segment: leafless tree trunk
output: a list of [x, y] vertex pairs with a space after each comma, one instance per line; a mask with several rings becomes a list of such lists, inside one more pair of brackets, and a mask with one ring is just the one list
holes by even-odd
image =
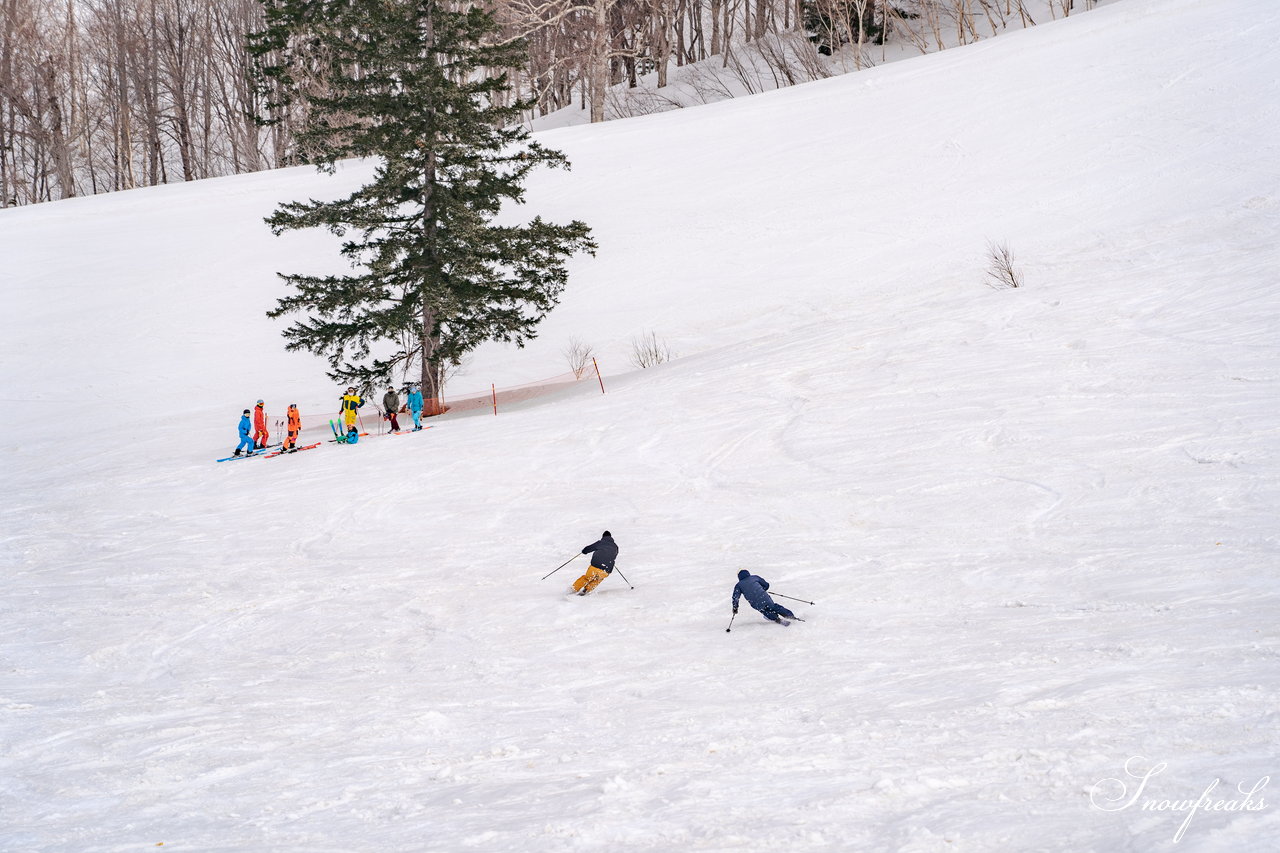
[[723, 7], [726, 0], [709, 0], [709, 12], [712, 26], [709, 50], [711, 56], [721, 55], [723, 51], [721, 20], [723, 16]]
[[590, 119], [592, 123], [604, 122], [605, 94], [609, 79], [608, 14], [611, 0], [593, 0], [594, 25], [591, 32], [591, 43], [588, 61], [589, 65]]
[[670, 4], [662, 0], [658, 0], [652, 20], [650, 40], [655, 48], [655, 57], [657, 76], [657, 88], [665, 88], [668, 84], [668, 69], [671, 53], [671, 25]]
[[56, 173], [59, 189], [59, 198], [67, 198], [75, 195], [74, 177], [71, 164], [71, 157], [64, 124], [64, 114], [60, 91], [59, 75], [52, 56], [48, 56], [42, 62], [39, 70], [44, 85], [42, 94], [47, 108], [48, 124], [46, 140]]

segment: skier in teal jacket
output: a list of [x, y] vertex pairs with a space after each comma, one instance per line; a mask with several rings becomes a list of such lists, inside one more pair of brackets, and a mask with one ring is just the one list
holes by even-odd
[[417, 385], [411, 385], [407, 398], [407, 403], [414, 424], [413, 431], [419, 431], [423, 429], [420, 421], [424, 406], [424, 399], [421, 391]]

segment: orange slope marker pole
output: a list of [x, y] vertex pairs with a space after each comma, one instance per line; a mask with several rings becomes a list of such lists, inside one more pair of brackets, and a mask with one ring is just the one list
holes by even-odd
[[596, 359], [593, 356], [593, 365], [597, 374], [597, 377], [599, 381], [602, 393], [604, 395], [605, 391], [602, 379]]

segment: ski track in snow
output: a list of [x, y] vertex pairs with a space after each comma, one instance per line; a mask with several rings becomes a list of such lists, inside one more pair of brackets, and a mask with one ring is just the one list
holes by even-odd
[[[555, 374], [569, 335], [598, 346], [608, 394], [583, 386], [501, 412], [444, 416], [427, 432], [221, 465], [239, 410], [259, 396], [324, 411], [335, 395], [317, 360], [280, 348], [272, 271], [326, 263], [332, 242], [320, 235], [272, 239], [260, 221], [277, 201], [324, 190], [310, 170], [288, 170], [0, 212], [5, 392], [27, 432], [1, 450], [10, 500], [0, 510], [0, 850], [520, 850], [1273, 851], [1280, 809], [1199, 813], [1175, 848], [1181, 813], [1091, 808], [1088, 792], [1135, 756], [1169, 765], [1149, 794], [1178, 801], [1278, 773], [1280, 642], [1276, 631], [1280, 270], [1275, 59], [1280, 13], [1264, 0], [1232, 0], [1227, 10], [1130, 0], [993, 42], [715, 107], [545, 134], [574, 161], [574, 173], [539, 177], [529, 196], [559, 218], [580, 217], [598, 229], [600, 258], [575, 262], [574, 284], [528, 350], [481, 349], [458, 390]], [[562, 594], [587, 559], [537, 580], [608, 526], [621, 542], [620, 571], [585, 600]], [[764, 575], [806, 622], [781, 629], [744, 607], [727, 634], [732, 579], [740, 567]], [[1025, 268], [1027, 287], [998, 293], [982, 286], [983, 242], [1007, 237]], [[627, 340], [652, 329], [681, 357], [647, 371], [626, 370]], [[325, 188], [354, 186], [366, 166], [348, 163]]]

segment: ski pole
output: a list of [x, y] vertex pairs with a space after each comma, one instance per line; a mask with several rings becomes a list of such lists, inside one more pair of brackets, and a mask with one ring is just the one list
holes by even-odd
[[786, 598], [792, 600], [794, 600], [814, 606], [816, 606], [815, 602], [789, 596], [772, 592], [768, 594], [778, 597]]
[[579, 556], [581, 556], [580, 552], [579, 554], [574, 554], [574, 556], [551, 572], [542, 578], [540, 579], [544, 580], [549, 577], [553, 574], [566, 566], [575, 559]]
[[621, 571], [615, 567], [615, 571], [617, 571], [622, 578], [628, 585], [632, 589], [634, 589], [634, 586], [630, 584], [630, 583], [625, 577], [625, 575], [622, 575]]
[[729, 627], [726, 628], [726, 632], [731, 632], [731, 627], [733, 622], [737, 614], [736, 609], [731, 616], [731, 621], [730, 619]]

